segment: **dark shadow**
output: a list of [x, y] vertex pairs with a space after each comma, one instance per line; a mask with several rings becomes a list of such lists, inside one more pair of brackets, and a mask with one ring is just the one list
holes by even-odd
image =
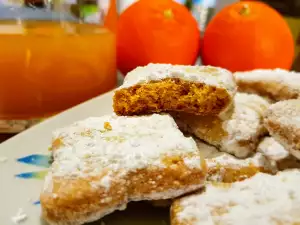
[[[164, 208], [160, 207], [156, 207], [152, 206], [150, 202], [132, 202], [128, 204], [128, 205], [126, 210], [122, 211], [117, 211], [105, 217], [100, 221], [87, 224], [90, 225], [143, 225], [166, 225], [170, 224], [169, 221], [169, 207]], [[101, 224], [102, 221], [105, 224]]]

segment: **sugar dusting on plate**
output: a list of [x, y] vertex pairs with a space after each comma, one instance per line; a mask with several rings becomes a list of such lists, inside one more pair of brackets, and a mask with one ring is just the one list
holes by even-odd
[[0, 156], [0, 163], [4, 163], [9, 159], [7, 157]]
[[19, 224], [27, 219], [27, 215], [25, 213], [22, 208], [19, 208], [15, 216], [14, 215], [11, 219], [14, 224]]

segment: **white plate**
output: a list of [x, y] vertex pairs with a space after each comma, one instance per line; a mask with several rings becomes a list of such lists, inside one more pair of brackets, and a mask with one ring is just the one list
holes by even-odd
[[[92, 116], [100, 116], [112, 112], [112, 92], [110, 92], [77, 106], [43, 122], [35, 126], [5, 142], [0, 145], [0, 159], [7, 158], [6, 162], [0, 162], [0, 225], [9, 225], [14, 224], [11, 219], [15, 216], [19, 208], [22, 208], [27, 217], [25, 221], [19, 223], [22, 225], [42, 225], [46, 224], [40, 217], [40, 205], [34, 203], [39, 200], [39, 195], [43, 181], [41, 171], [47, 171], [47, 160], [42, 163], [40, 159], [44, 155], [46, 156], [50, 154], [47, 150], [50, 143], [52, 131], [57, 128], [65, 126], [75, 121], [83, 119]], [[135, 203], [128, 206], [126, 210], [121, 212], [116, 212], [108, 216], [103, 219], [105, 225], [149, 225], [164, 225], [168, 224], [168, 219], [169, 215], [168, 209], [156, 208], [152, 207], [149, 203]], [[35, 154], [39, 155], [35, 162], [40, 162], [40, 166], [19, 162], [18, 159]], [[24, 176], [29, 172], [41, 172], [33, 177], [25, 180]], [[100, 221], [92, 224], [101, 224]], [[23, 178], [18, 177], [15, 175], [23, 176]]]

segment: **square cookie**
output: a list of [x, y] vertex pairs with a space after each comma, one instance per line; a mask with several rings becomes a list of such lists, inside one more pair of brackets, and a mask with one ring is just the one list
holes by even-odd
[[270, 104], [263, 98], [257, 95], [251, 94], [237, 93], [234, 98], [234, 103], [231, 115], [228, 112], [227, 118], [221, 118], [217, 116], [198, 116], [185, 113], [180, 113], [172, 114], [181, 129], [194, 135], [198, 138], [218, 148], [222, 151], [233, 155], [239, 158], [245, 158], [254, 154], [258, 145], [260, 137], [267, 133], [263, 123], [263, 116]]
[[216, 182], [231, 183], [244, 180], [251, 177], [260, 172], [263, 172], [273, 174], [277, 172], [277, 167], [270, 161], [261, 153], [256, 153], [252, 156], [248, 158], [244, 159], [240, 159], [233, 156], [227, 153], [220, 151], [213, 146], [211, 146], [199, 140], [196, 140], [197, 145], [200, 152], [202, 156], [205, 160], [207, 165], [207, 181], [212, 182]]
[[271, 136], [277, 141], [288, 151], [295, 157], [300, 160], [300, 99], [292, 99], [278, 102], [270, 106], [265, 115], [264, 122], [265, 126], [268, 130]]
[[260, 69], [256, 70], [243, 72], [236, 72], [234, 75], [236, 79], [238, 86], [238, 90], [242, 92], [253, 93], [266, 97], [274, 101], [286, 100], [291, 99], [295, 99], [300, 97], [300, 73], [279, 69], [272, 70], [268, 69]]
[[132, 117], [119, 117], [114, 114], [96, 118], [89, 118], [55, 132], [51, 148], [54, 161], [46, 178], [43, 190], [41, 194], [41, 203], [43, 216], [49, 224], [69, 225], [77, 225], [96, 220], [114, 211], [126, 208], [126, 204], [131, 201], [164, 199], [173, 198], [200, 188], [204, 185], [206, 169], [205, 162], [201, 157], [194, 139], [186, 137], [181, 133], [172, 117], [168, 115], [154, 114], [150, 116]]
[[300, 170], [291, 170], [289, 171], [280, 172], [276, 175], [270, 175], [262, 173], [257, 174], [251, 178], [243, 181], [230, 184], [208, 184], [203, 192], [180, 198], [173, 203], [171, 211], [171, 225], [249, 225], [295, 225], [300, 223], [300, 191], [298, 187], [300, 180]]

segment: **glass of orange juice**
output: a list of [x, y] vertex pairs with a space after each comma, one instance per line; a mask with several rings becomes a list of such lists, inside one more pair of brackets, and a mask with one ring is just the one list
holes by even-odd
[[17, 0], [19, 5], [8, 6], [0, 3], [0, 127], [0, 132], [19, 132], [41, 118], [45, 118], [110, 90], [116, 86], [116, 68], [115, 35], [117, 15], [116, 6], [116, 0], [105, 1], [77, 0], [70, 2], [46, 2], [42, 0], [33, 0], [21, 2]]

